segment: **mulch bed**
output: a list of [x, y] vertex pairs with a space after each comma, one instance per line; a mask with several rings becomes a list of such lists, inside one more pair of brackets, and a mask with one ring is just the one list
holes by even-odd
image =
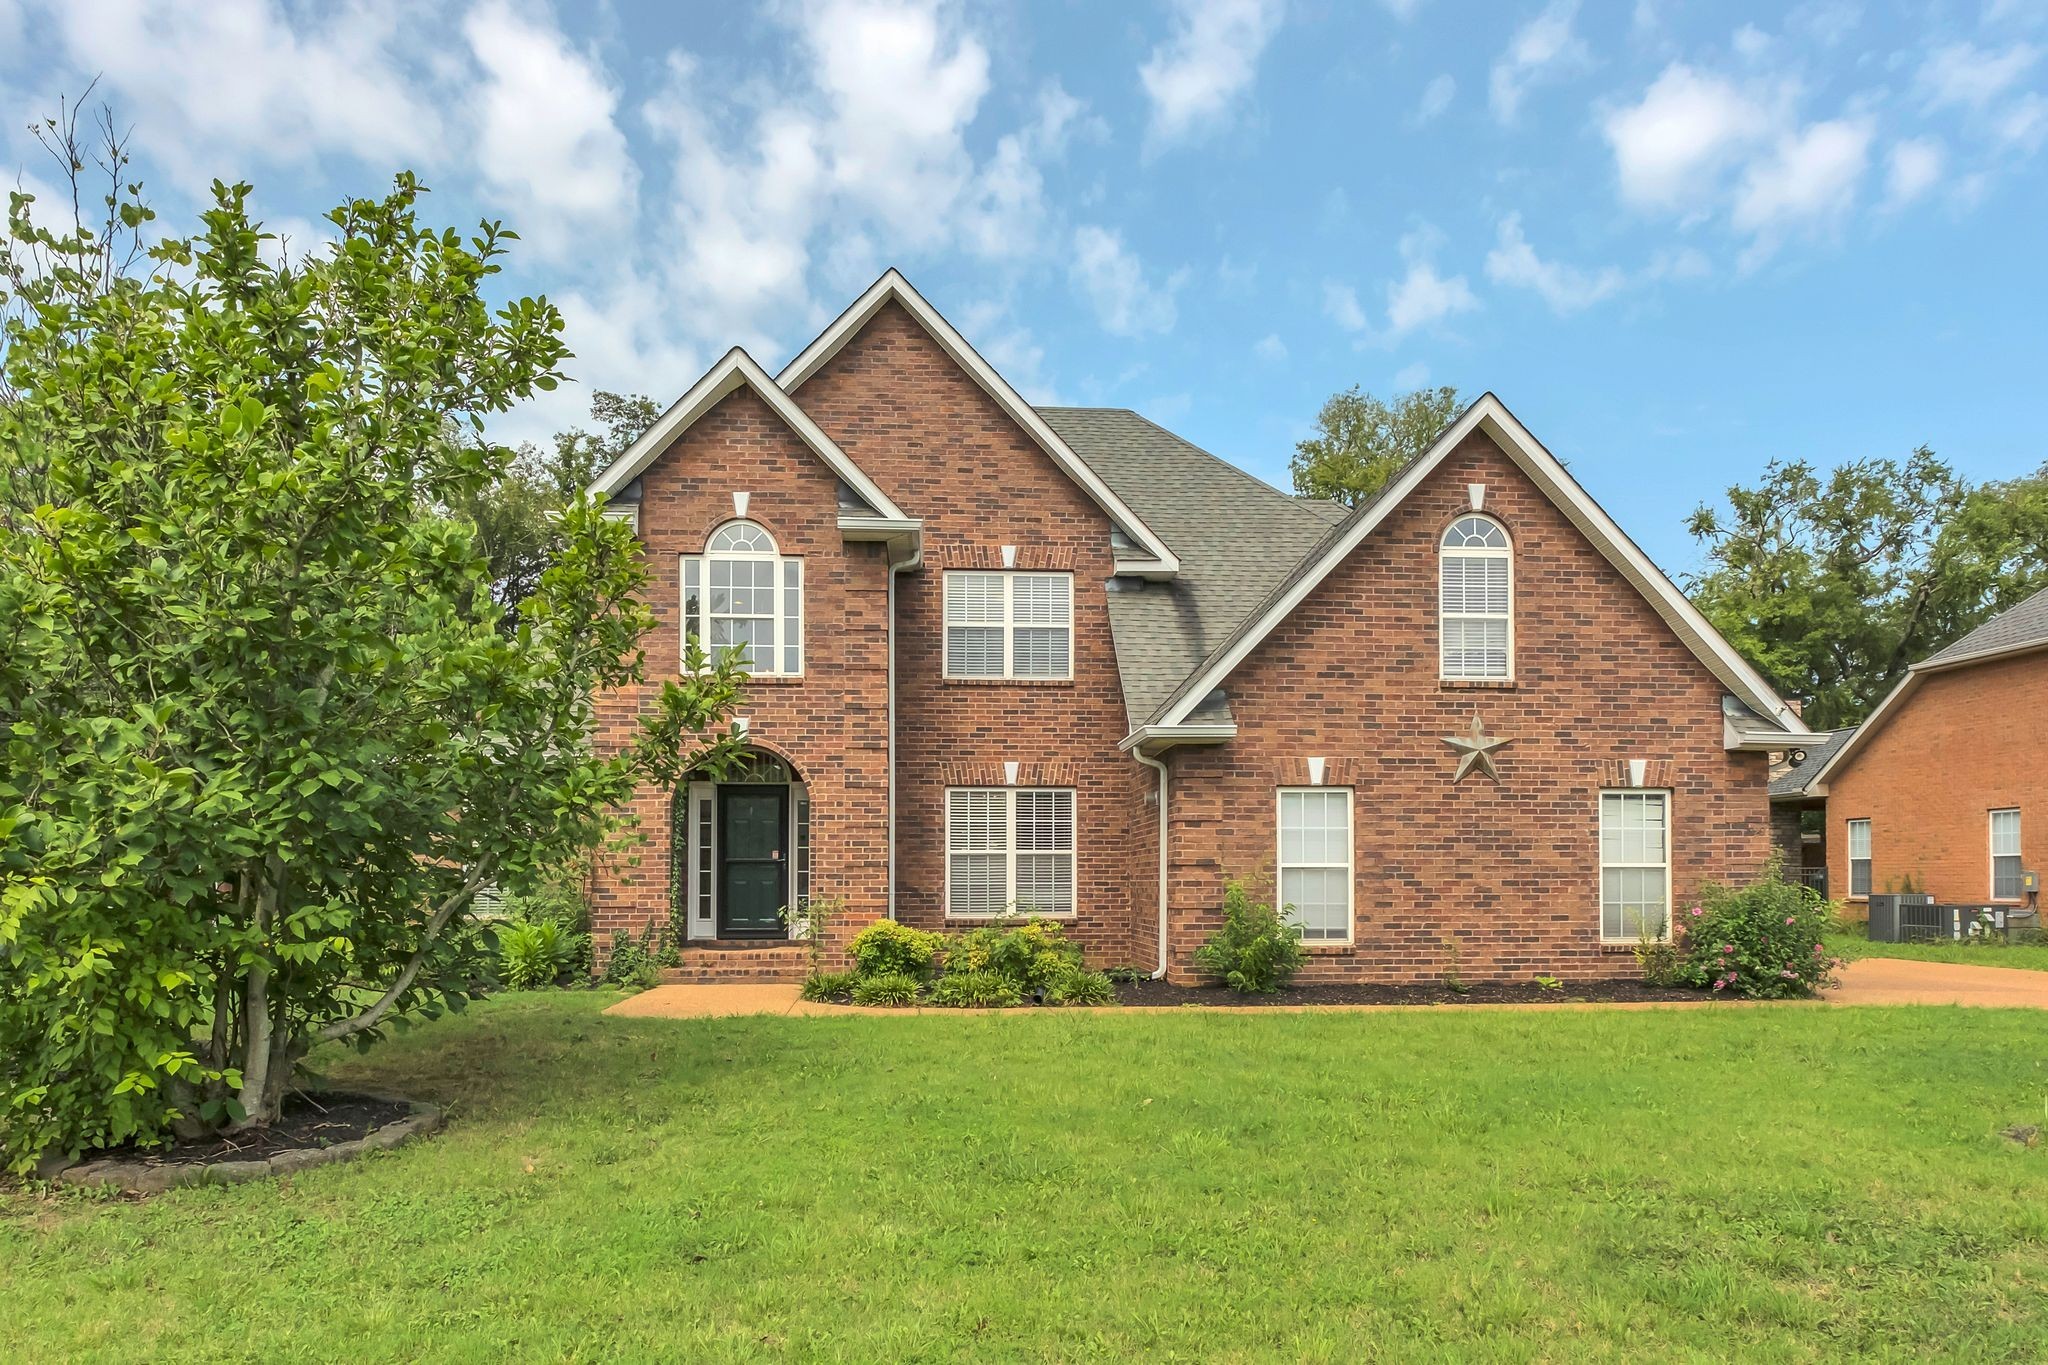
[[178, 1166], [267, 1159], [283, 1152], [327, 1148], [363, 1138], [412, 1114], [412, 1105], [401, 1100], [341, 1093], [309, 1095], [295, 1092], [285, 1098], [280, 1121], [258, 1131], [178, 1141], [158, 1148], [125, 1147], [85, 1154], [83, 1161], [114, 1160]]
[[1546, 990], [1531, 982], [1472, 983], [1460, 992], [1438, 984], [1372, 984], [1354, 983], [1306, 984], [1289, 987], [1272, 994], [1243, 994], [1221, 985], [1186, 986], [1150, 979], [1116, 984], [1119, 1001], [1124, 1005], [1237, 1007], [1287, 1005], [1409, 1005], [1546, 1004], [1699, 1001], [1709, 994], [1689, 987], [1659, 987], [1632, 980], [1565, 982], [1560, 990]]

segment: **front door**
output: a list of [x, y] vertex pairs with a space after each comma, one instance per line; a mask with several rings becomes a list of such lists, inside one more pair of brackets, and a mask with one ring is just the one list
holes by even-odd
[[723, 786], [718, 789], [720, 871], [718, 927], [719, 937], [786, 937], [787, 930], [779, 915], [787, 900], [788, 847], [787, 843], [788, 787]]

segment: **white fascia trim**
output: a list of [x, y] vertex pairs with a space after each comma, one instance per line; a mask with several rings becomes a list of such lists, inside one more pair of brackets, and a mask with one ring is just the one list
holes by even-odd
[[1119, 749], [1126, 752], [1145, 751], [1155, 753], [1178, 744], [1214, 744], [1228, 741], [1236, 736], [1237, 728], [1233, 722], [1211, 722], [1144, 726], [1134, 730], [1119, 743]]
[[1473, 432], [1483, 429], [1621, 572], [1710, 671], [1741, 700], [1782, 727], [1789, 737], [1809, 734], [1801, 722], [1770, 685], [1737, 652], [1491, 392], [1482, 396], [1325, 552], [1324, 556], [1229, 649], [1182, 690], [1182, 698], [1155, 724], [1169, 727], [1182, 720], [1396, 508]]
[[[601, 509], [601, 516], [606, 519], [626, 522], [634, 533], [638, 534], [639, 524], [639, 507], [637, 503], [623, 503], [621, 504], [608, 504]], [[551, 519], [556, 515], [550, 512]]]
[[589, 493], [611, 496], [630, 483], [697, 420], [738, 388], [749, 387], [826, 465], [884, 519], [911, 521], [744, 350], [736, 346], [708, 371], [590, 485]]
[[1116, 571], [1156, 578], [1173, 577], [1179, 569], [1177, 556], [1044, 421], [1033, 408], [961, 335], [893, 266], [781, 371], [775, 381], [791, 394], [826, 364], [891, 299], [906, 309], [955, 361], [1000, 405], [1145, 553], [1145, 557], [1119, 562]]

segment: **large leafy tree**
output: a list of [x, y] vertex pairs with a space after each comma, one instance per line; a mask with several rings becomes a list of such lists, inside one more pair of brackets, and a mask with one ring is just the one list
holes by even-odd
[[2048, 470], [2020, 480], [1972, 485], [1924, 446], [1903, 459], [1864, 459], [1823, 474], [1804, 462], [1772, 462], [1754, 485], [1730, 487], [1727, 508], [1699, 507], [1688, 527], [1706, 548], [1707, 565], [1687, 583], [1691, 597], [1718, 629], [1783, 690], [1806, 699], [1807, 722], [1828, 728], [1857, 722], [1870, 711], [1908, 667], [2048, 583]]
[[[53, 231], [42, 206], [13, 195], [0, 264], [0, 789], [0, 1160], [20, 1170], [42, 1153], [273, 1121], [304, 1056], [320, 1042], [369, 1043], [408, 1013], [459, 1006], [472, 987], [463, 926], [480, 885], [520, 883], [606, 836], [634, 785], [728, 759], [736, 741], [722, 731], [741, 679], [726, 663], [665, 682], [632, 745], [600, 746], [593, 694], [642, 679], [645, 571], [629, 532], [579, 496], [561, 501], [558, 542], [508, 634], [473, 523], [441, 512], [503, 475], [514, 453], [482, 439], [482, 419], [555, 382], [565, 355], [556, 310], [530, 297], [491, 307], [484, 296], [511, 235], [488, 223], [469, 239], [418, 221], [419, 184], [402, 174], [389, 196], [348, 201], [330, 215], [338, 244], [313, 259], [281, 265], [247, 210], [248, 186], [217, 184], [197, 235], [142, 248], [150, 217], [111, 137], [98, 155], [110, 178], [103, 216]], [[65, 126], [53, 140], [68, 167], [92, 163]]]
[[1401, 467], [1426, 451], [1456, 416], [1462, 406], [1454, 387], [1425, 388], [1397, 396], [1390, 404], [1354, 386], [1327, 399], [1317, 414], [1315, 435], [1298, 443], [1291, 465], [1296, 492], [1307, 497], [1332, 499], [1354, 507], [1376, 494]]

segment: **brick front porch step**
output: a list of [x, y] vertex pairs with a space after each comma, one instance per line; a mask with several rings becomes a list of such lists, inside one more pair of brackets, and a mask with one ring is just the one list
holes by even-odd
[[739, 984], [800, 983], [808, 973], [808, 951], [802, 943], [766, 943], [741, 941], [701, 944], [682, 950], [678, 966], [661, 970], [660, 979], [663, 984]]

